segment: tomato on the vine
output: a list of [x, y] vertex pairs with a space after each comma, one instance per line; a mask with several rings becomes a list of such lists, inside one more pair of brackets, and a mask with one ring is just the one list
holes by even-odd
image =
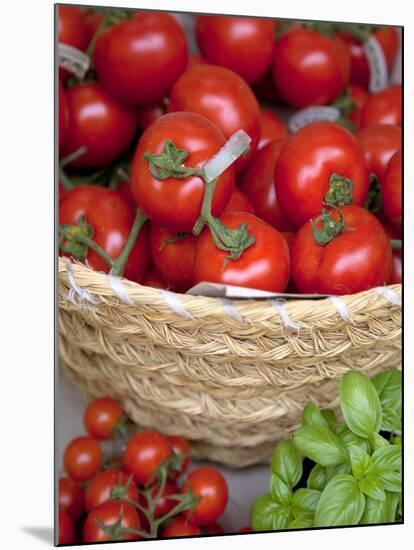
[[196, 24], [196, 34], [198, 45], [203, 55], [210, 63], [226, 67], [234, 71], [250, 84], [259, 80], [264, 76], [271, 63], [274, 45], [274, 24], [273, 20], [260, 18], [205, 15], [197, 17]]
[[228, 253], [217, 247], [208, 228], [204, 229], [197, 242], [194, 267], [194, 274], [195, 284], [204, 281], [252, 288], [276, 292], [284, 292], [289, 279], [290, 269], [289, 251], [286, 241], [278, 231], [264, 221], [251, 214], [240, 212], [222, 214], [220, 220], [225, 226], [231, 229], [236, 229], [242, 224], [246, 224], [248, 233], [253, 236], [255, 240], [254, 244], [245, 249], [239, 259], [233, 260], [228, 258]]
[[89, 403], [84, 412], [84, 424], [87, 431], [90, 435], [98, 439], [107, 439], [113, 436], [115, 428], [124, 415], [124, 413], [118, 402], [109, 397], [104, 397], [95, 399]]
[[259, 144], [257, 149], [261, 149], [271, 141], [284, 139], [288, 137], [288, 129], [286, 125], [281, 118], [271, 111], [266, 109], [261, 109], [260, 116], [261, 132], [261, 136]]
[[300, 27], [294, 27], [283, 34], [276, 44], [273, 62], [273, 77], [275, 85], [284, 100], [293, 106], [299, 108], [308, 106], [329, 104], [337, 98], [349, 80], [350, 68], [350, 58], [345, 44], [338, 36], [330, 37], [311, 29]]
[[158, 269], [153, 266], [151, 266], [143, 278], [140, 282], [141, 285], [148, 286], [155, 288], [162, 289], [166, 289], [167, 286], [160, 273]]
[[68, 544], [73, 544], [75, 541], [75, 530], [71, 519], [69, 515], [63, 509], [59, 509], [58, 518], [58, 544], [61, 545]]
[[59, 146], [59, 150], [63, 149], [65, 143], [66, 135], [69, 124], [69, 113], [66, 95], [66, 92], [60, 79], [59, 78], [58, 91], [58, 131], [59, 133], [58, 138]]
[[[124, 540], [135, 540], [140, 538], [138, 534], [127, 531], [130, 529], [140, 530], [140, 520], [137, 511], [132, 505], [121, 500], [111, 500], [103, 503], [90, 512], [83, 526], [83, 542], [98, 542]], [[99, 524], [104, 524], [104, 528]]]
[[165, 114], [165, 109], [161, 103], [153, 103], [155, 104], [150, 104], [142, 107], [138, 109], [138, 125], [141, 130], [144, 130], [160, 117]]
[[63, 460], [65, 469], [71, 479], [80, 482], [86, 481], [92, 478], [100, 469], [102, 462], [102, 451], [98, 442], [91, 437], [85, 436], [81, 436], [71, 441], [65, 449]]
[[[71, 46], [82, 51], [86, 50], [89, 42], [89, 32], [84, 20], [81, 10], [77, 6], [63, 5], [59, 5], [57, 21], [58, 25], [58, 42], [64, 44]], [[65, 82], [71, 75], [71, 73], [65, 69], [59, 67], [59, 77]]]
[[134, 17], [111, 26], [106, 29], [98, 36], [95, 46], [93, 59], [98, 78], [104, 87], [116, 98], [126, 104], [133, 105], [143, 105], [160, 101], [167, 95], [177, 79], [186, 68], [188, 60], [188, 52], [187, 43], [183, 30], [177, 21], [169, 13], [153, 12], [139, 12]]
[[[292, 274], [296, 286], [302, 293], [347, 294], [355, 293], [388, 283], [392, 266], [392, 251], [388, 237], [382, 225], [373, 214], [361, 207], [351, 205], [335, 209], [326, 210], [324, 216], [328, 216], [324, 220], [321, 216], [305, 223], [297, 233], [292, 252]], [[326, 234], [326, 226], [331, 224], [331, 221], [335, 222], [338, 233], [332, 237], [331, 226]]]
[[252, 158], [257, 148], [260, 137], [260, 109], [256, 98], [247, 83], [236, 73], [226, 68], [213, 65], [200, 65], [187, 69], [171, 90], [168, 111], [188, 111], [200, 114], [212, 121], [223, 133], [228, 140], [237, 130], [243, 129], [252, 139], [249, 153], [243, 158], [239, 158], [235, 163], [238, 171], [244, 168]]
[[134, 475], [134, 480], [140, 485], [146, 485], [150, 482], [154, 481], [158, 469], [162, 463], [169, 460], [172, 455], [172, 451], [171, 446], [167, 438], [159, 432], [152, 430], [145, 430], [134, 435], [128, 442], [124, 454], [124, 468], [126, 472]]
[[382, 91], [371, 95], [366, 102], [360, 114], [360, 129], [375, 124], [391, 124], [402, 125], [402, 88], [400, 84], [396, 84], [391, 86], [390, 86]]
[[381, 188], [382, 202], [384, 213], [389, 222], [396, 231], [401, 235], [402, 227], [402, 189], [403, 185], [402, 176], [402, 151], [400, 148], [391, 158], [384, 172], [381, 182]]
[[393, 258], [391, 275], [389, 280], [389, 284], [401, 284], [403, 276], [402, 271], [402, 254], [400, 250], [393, 250]]
[[137, 126], [137, 112], [126, 107], [115, 99], [98, 83], [91, 82], [89, 83], [81, 83], [66, 90], [66, 95], [69, 114], [69, 122], [66, 134], [64, 147], [62, 152], [64, 156], [73, 153], [82, 147], [86, 147], [86, 152], [70, 163], [71, 167], [79, 167], [100, 168], [109, 164], [128, 148], [135, 134]]
[[[178, 150], [188, 151], [188, 156], [185, 160], [185, 167], [200, 168], [219, 151], [226, 141], [222, 133], [209, 119], [193, 112], [168, 113], [157, 120], [146, 129], [138, 143], [132, 166], [131, 188], [137, 203], [144, 213], [156, 222], [175, 230], [191, 232], [200, 214], [205, 186], [203, 179], [195, 175], [183, 178], [170, 177], [160, 180], [151, 174], [149, 164], [144, 155], [148, 154], [161, 154], [164, 150], [167, 142], [172, 142]], [[220, 215], [229, 200], [234, 184], [234, 167], [232, 165], [218, 177], [214, 193], [212, 208], [213, 215]]]
[[84, 491], [78, 483], [72, 479], [68, 478], [59, 478], [58, 487], [58, 500], [59, 508], [65, 511], [74, 522], [83, 514], [85, 507]]
[[128, 476], [125, 472], [110, 469], [98, 472], [90, 481], [87, 486], [85, 492], [85, 506], [88, 513], [93, 509], [110, 500], [122, 500], [127, 499], [138, 503], [139, 493], [135, 483], [132, 479], [132, 476]]
[[355, 137], [345, 128], [334, 122], [319, 121], [308, 124], [291, 137], [281, 151], [275, 168], [274, 179], [277, 197], [283, 211], [295, 228], [299, 228], [304, 222], [320, 213], [323, 205], [326, 201], [326, 195], [332, 186], [338, 186], [333, 180], [336, 174], [350, 180], [352, 184], [348, 183], [352, 191], [352, 204], [363, 205], [368, 192], [369, 184], [368, 172], [363, 153]]
[[176, 537], [197, 536], [201, 534], [200, 528], [194, 525], [189, 524], [189, 523], [183, 516], [179, 516], [172, 519], [162, 531], [160, 536], [163, 538]]
[[191, 472], [188, 476], [182, 488], [182, 492], [191, 491], [199, 500], [192, 511], [186, 510], [182, 515], [188, 519], [190, 524], [198, 526], [208, 525], [217, 520], [225, 510], [228, 502], [228, 488], [226, 480], [223, 476], [217, 469], [210, 467], [199, 467]]
[[364, 153], [367, 166], [370, 172], [373, 173], [380, 179], [382, 178], [384, 171], [390, 159], [401, 146], [402, 140], [402, 131], [400, 126], [391, 124], [378, 124], [363, 128], [356, 135]]
[[169, 473], [169, 477], [172, 479], [176, 479], [178, 477], [183, 473], [188, 470], [191, 461], [190, 454], [190, 446], [187, 440], [181, 436], [177, 436], [167, 435], [167, 438], [171, 446], [174, 455], [180, 455], [184, 457], [181, 462], [179, 470], [174, 470]]
[[[167, 480], [164, 488], [162, 492], [156, 501], [154, 509], [153, 516], [156, 519], [163, 517], [168, 513], [178, 504], [177, 500], [170, 498], [173, 495], [177, 495], [179, 491], [175, 483], [171, 480]], [[148, 508], [148, 503], [145, 496], [142, 492], [140, 495], [140, 502], [143, 507]], [[158, 493], [159, 487], [155, 486], [150, 492], [151, 499], [154, 499]], [[143, 514], [144, 518], [146, 516]], [[144, 520], [144, 525], [146, 523]]]
[[363, 88], [355, 84], [349, 84], [347, 89], [350, 97], [353, 102], [354, 102], [355, 106], [348, 115], [347, 117], [354, 125], [357, 130], [360, 125], [360, 115], [363, 108], [369, 96], [368, 92]]
[[246, 196], [239, 188], [235, 187], [233, 191], [229, 201], [224, 209], [223, 214], [229, 212], [245, 212], [255, 214], [254, 209], [250, 202]]

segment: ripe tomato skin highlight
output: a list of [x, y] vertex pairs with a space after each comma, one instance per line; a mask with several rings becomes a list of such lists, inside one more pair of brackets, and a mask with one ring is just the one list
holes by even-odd
[[[103, 248], [112, 259], [116, 259], [121, 252], [128, 238], [135, 216], [135, 207], [117, 191], [93, 185], [84, 185], [66, 192], [59, 202], [59, 223], [72, 225], [77, 224], [80, 217], [84, 216], [94, 231], [93, 240]], [[147, 268], [149, 251], [148, 246], [148, 227], [145, 223], [140, 232], [126, 264], [123, 276], [133, 281], [139, 282], [145, 273]], [[106, 262], [94, 251], [90, 249], [86, 259], [92, 269], [108, 273], [110, 268]]]
[[151, 258], [164, 280], [172, 287], [178, 291], [184, 292], [192, 286], [193, 280], [193, 270], [196, 239], [194, 235], [190, 234], [173, 242], [167, 242], [177, 236], [177, 232], [152, 222], [150, 228], [150, 240]]
[[400, 84], [395, 84], [376, 94], [372, 94], [368, 99], [361, 112], [360, 119], [360, 128], [364, 128], [371, 125], [378, 124], [391, 124], [402, 125], [402, 88]]
[[288, 137], [288, 129], [286, 125], [281, 118], [271, 111], [265, 109], [261, 109], [260, 115], [261, 131], [261, 138], [257, 149], [261, 149], [271, 141], [283, 139]]
[[170, 89], [181, 74], [186, 68], [188, 60], [188, 50], [185, 35], [179, 23], [168, 13], [154, 12], [141, 12], [130, 19], [111, 26], [104, 30], [97, 39], [94, 52], [94, 62], [99, 81], [116, 98], [123, 103], [136, 106], [160, 101], [168, 94]]
[[123, 416], [123, 411], [118, 402], [109, 397], [103, 397], [95, 399], [89, 403], [84, 412], [84, 424], [87, 431], [90, 435], [98, 439], [107, 439], [112, 437], [114, 428], [118, 422]]
[[[85, 501], [86, 511], [88, 512], [106, 502], [115, 499], [111, 495], [113, 489], [115, 489], [121, 485], [125, 488], [129, 482], [128, 490], [124, 492], [127, 499], [137, 502], [139, 497], [139, 492], [133, 480], [129, 480], [129, 476], [124, 472], [117, 470], [102, 470], [93, 477], [88, 484], [85, 491]], [[119, 501], [123, 499], [118, 497]]]
[[69, 123], [69, 113], [67, 101], [66, 96], [66, 92], [64, 88], [61, 80], [59, 80], [58, 89], [58, 130], [59, 134], [58, 137], [59, 147], [59, 151], [62, 149], [65, 143], [66, 135]]
[[73, 524], [71, 519], [67, 513], [63, 510], [59, 508], [58, 525], [58, 545], [69, 544], [73, 544], [75, 541], [75, 532]]
[[258, 151], [250, 164], [240, 178], [239, 183], [240, 187], [252, 204], [255, 211], [256, 215], [280, 231], [288, 231], [292, 229], [292, 224], [281, 209], [277, 196], [273, 180], [275, 166], [280, 152], [288, 140], [283, 139], [270, 142], [264, 147]]
[[206, 281], [277, 292], [284, 292], [289, 279], [290, 269], [289, 251], [286, 241], [280, 233], [264, 221], [251, 214], [238, 212], [224, 214], [220, 219], [223, 224], [231, 229], [237, 229], [241, 223], [246, 223], [248, 228], [248, 234], [255, 236], [256, 242], [244, 251], [238, 260], [228, 260], [227, 265], [224, 264], [228, 253], [217, 248], [208, 228], [204, 229], [197, 242], [194, 267], [194, 273], [195, 283]]
[[187, 440], [181, 436], [166, 435], [167, 438], [171, 446], [171, 448], [174, 454], [181, 455], [185, 456], [181, 463], [181, 467], [180, 471], [171, 471], [169, 477], [172, 479], [177, 479], [183, 472], [187, 471], [191, 461], [190, 454], [190, 446]]
[[196, 36], [199, 47], [204, 57], [212, 64], [223, 66], [234, 71], [250, 84], [262, 78], [271, 64], [274, 44], [274, 36], [273, 32], [274, 24], [273, 20], [247, 17], [211, 16], [197, 16], [196, 25]]
[[[295, 285], [301, 293], [343, 294], [352, 294], [388, 283], [392, 266], [392, 252], [388, 237], [381, 223], [369, 212], [361, 207], [350, 205], [341, 208], [346, 226], [353, 230], [345, 230], [324, 246], [318, 245], [313, 236], [311, 222], [307, 221], [298, 231], [292, 252], [292, 272]], [[339, 220], [339, 212], [331, 210], [331, 214], [335, 221]]]
[[194, 525], [190, 525], [184, 517], [180, 516], [172, 519], [162, 531], [161, 534], [161, 538], [179, 537], [192, 536], [197, 536], [201, 534], [200, 528]]
[[81, 516], [85, 509], [84, 492], [78, 483], [69, 478], [59, 478], [58, 499], [59, 508], [67, 513], [72, 520], [75, 521]]
[[388, 163], [391, 158], [401, 146], [402, 142], [402, 131], [400, 126], [389, 124], [380, 124], [369, 126], [359, 131], [356, 135], [364, 153], [367, 166], [370, 172], [374, 174], [381, 179]]
[[292, 136], [282, 150], [277, 161], [274, 174], [276, 192], [281, 208], [292, 224], [294, 228], [298, 228], [306, 221], [312, 217], [320, 214], [325, 200], [325, 196], [329, 188], [329, 177], [335, 172], [353, 180], [353, 204], [363, 205], [369, 188], [369, 177], [363, 153], [356, 139], [348, 130], [333, 122], [319, 121], [307, 125]]
[[66, 133], [65, 146], [63, 150], [63, 156], [69, 155], [84, 145], [88, 151], [72, 162], [69, 166], [76, 167], [101, 168], [111, 163], [129, 146], [135, 134], [137, 126], [137, 113], [121, 104], [107, 93], [99, 83], [82, 83], [66, 90], [66, 94], [69, 113], [69, 125]]
[[[143, 159], [145, 153], [158, 154], [162, 153], [165, 141], [170, 140], [180, 149], [189, 150], [189, 155], [185, 162], [186, 167], [199, 168], [221, 149], [225, 142], [222, 132], [211, 122], [199, 114], [187, 112], [166, 114], [154, 122], [143, 134], [138, 143], [132, 166], [131, 187], [136, 202], [145, 214], [156, 222], [178, 231], [191, 231], [200, 214], [204, 193], [204, 181], [198, 175], [182, 179], [169, 178], [161, 181], [151, 175], [147, 160]], [[212, 208], [213, 215], [218, 216], [222, 212], [230, 197], [234, 184], [234, 166], [232, 165], [219, 176], [214, 193]]]
[[223, 213], [234, 212], [245, 212], [255, 214], [254, 208], [253, 207], [243, 192], [239, 188], [235, 187], [225, 209], [224, 209]]
[[155, 475], [157, 470], [161, 463], [171, 458], [172, 452], [171, 447], [166, 437], [158, 432], [151, 430], [146, 430], [134, 435], [128, 442], [124, 454], [124, 468], [127, 473], [133, 474], [136, 482], [140, 485], [147, 485]]
[[349, 80], [350, 66], [349, 54], [345, 45], [339, 37], [331, 38], [313, 30], [299, 27], [295, 27], [285, 33], [276, 44], [272, 67], [274, 83], [284, 100], [294, 107], [300, 108], [312, 105], [323, 105], [328, 104], [335, 100]]
[[245, 158], [240, 158], [235, 162], [237, 171], [244, 169], [250, 161], [256, 151], [260, 137], [260, 109], [256, 98], [247, 83], [236, 73], [226, 68], [213, 65], [200, 65], [187, 69], [171, 90], [168, 111], [191, 111], [204, 116], [213, 122], [223, 133], [227, 140], [239, 129], [243, 129], [252, 139], [250, 146], [250, 151]]
[[[128, 503], [121, 500], [113, 500], [105, 502], [90, 512], [83, 526], [83, 542], [102, 542], [111, 540], [110, 536], [100, 527], [96, 521], [97, 519], [104, 523], [107, 527], [116, 523], [121, 516], [121, 526], [125, 528], [140, 529], [140, 520], [138, 514], [133, 506]], [[139, 538], [139, 535], [132, 533], [125, 533], [118, 540], [135, 540]]]
[[192, 512], [186, 510], [183, 514], [191, 525], [201, 526], [210, 524], [218, 519], [224, 511], [228, 502], [228, 488], [226, 480], [220, 472], [214, 468], [208, 467], [199, 467], [191, 472], [188, 477], [182, 488], [183, 493], [190, 491], [200, 498]]
[[347, 118], [353, 123], [357, 130], [360, 126], [360, 115], [363, 107], [368, 99], [369, 95], [367, 91], [363, 88], [355, 84], [349, 84], [348, 87], [349, 94], [351, 98], [355, 104], [355, 108], [349, 113]]
[[394, 229], [401, 235], [402, 229], [402, 188], [403, 184], [402, 177], [402, 151], [400, 148], [391, 158], [385, 170], [381, 183], [381, 191], [384, 214]]
[[64, 467], [70, 478], [75, 481], [82, 482], [89, 480], [97, 473], [101, 466], [102, 460], [102, 451], [98, 442], [91, 437], [85, 436], [81, 436], [71, 441], [66, 448], [64, 454]]

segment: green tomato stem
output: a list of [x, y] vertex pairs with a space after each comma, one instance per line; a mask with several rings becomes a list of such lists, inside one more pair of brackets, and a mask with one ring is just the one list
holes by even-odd
[[402, 248], [402, 240], [394, 239], [390, 239], [390, 242], [392, 249], [399, 250], [403, 249]]
[[120, 255], [112, 264], [112, 271], [114, 275], [121, 276], [123, 275], [125, 267], [132, 249], [134, 246], [140, 231], [142, 227], [148, 219], [148, 217], [142, 213], [138, 208], [136, 211], [136, 216], [127, 241]]

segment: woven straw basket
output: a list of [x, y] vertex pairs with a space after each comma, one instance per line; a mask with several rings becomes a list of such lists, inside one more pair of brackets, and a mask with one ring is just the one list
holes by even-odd
[[93, 271], [82, 265], [59, 258], [59, 314], [60, 366], [88, 398], [109, 395], [119, 400], [130, 417], [138, 426], [154, 428], [168, 434], [179, 434], [191, 440], [195, 456], [239, 467], [268, 461], [276, 441], [289, 435], [299, 422], [303, 407], [311, 398], [321, 407], [336, 407], [338, 379], [350, 368], [357, 368], [371, 375], [388, 367], [401, 367], [401, 284], [338, 298], [294, 299], [284, 303], [266, 300], [227, 300], [178, 294], [151, 288]]

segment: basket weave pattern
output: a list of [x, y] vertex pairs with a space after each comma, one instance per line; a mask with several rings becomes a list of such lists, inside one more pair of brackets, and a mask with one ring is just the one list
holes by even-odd
[[[268, 461], [276, 441], [287, 436], [299, 424], [302, 408], [311, 398], [321, 407], [337, 407], [337, 379], [350, 368], [357, 368], [371, 375], [388, 367], [401, 367], [401, 307], [375, 290], [340, 298], [350, 319], [344, 321], [331, 299], [327, 298], [315, 300], [297, 299], [285, 302], [283, 319], [274, 303], [267, 300], [235, 300], [231, 303], [217, 298], [176, 295], [123, 280], [123, 289], [134, 305], [127, 304], [115, 294], [107, 275], [95, 272], [80, 264], [71, 264], [71, 274], [79, 288], [88, 290], [91, 301], [70, 299], [71, 286], [65, 262], [59, 257], [59, 338], [60, 366], [89, 399], [106, 394], [118, 399], [134, 422], [143, 427], [151, 427], [170, 434], [179, 434], [191, 440], [195, 456], [225, 463], [236, 467]], [[394, 298], [401, 297], [401, 284], [387, 287]], [[290, 320], [295, 329], [286, 325], [286, 318]]]

